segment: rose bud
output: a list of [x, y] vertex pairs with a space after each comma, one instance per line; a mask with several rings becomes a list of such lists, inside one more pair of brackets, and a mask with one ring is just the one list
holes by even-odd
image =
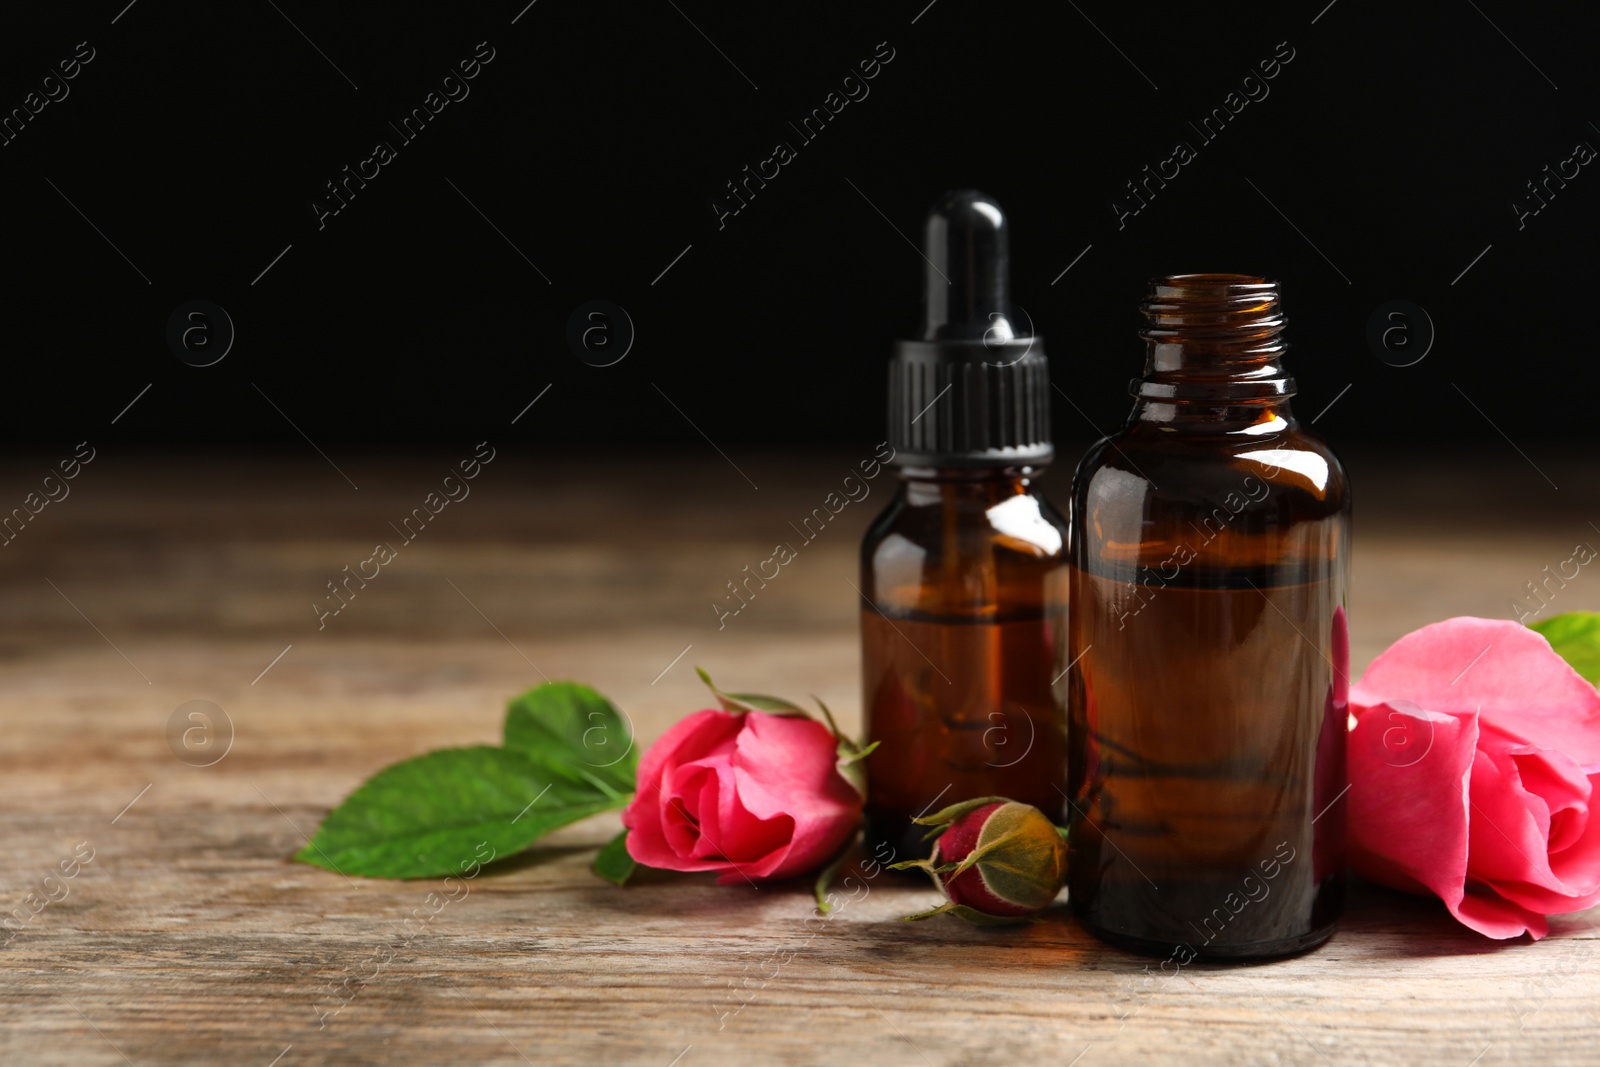
[[893, 865], [895, 869], [919, 868], [927, 871], [948, 901], [929, 911], [906, 917], [909, 922], [949, 912], [975, 924], [1000, 925], [1028, 922], [1054, 900], [1065, 882], [1066, 849], [1061, 830], [1036, 808], [1001, 797], [985, 797], [959, 803], [915, 822], [935, 827], [936, 838], [930, 859], [909, 861]]

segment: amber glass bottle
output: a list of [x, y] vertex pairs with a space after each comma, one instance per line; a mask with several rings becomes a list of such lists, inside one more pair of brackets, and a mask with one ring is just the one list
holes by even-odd
[[1019, 333], [1007, 294], [1007, 222], [995, 203], [980, 193], [950, 193], [931, 211], [924, 230], [925, 282], [924, 326], [918, 339], [898, 342], [890, 370], [890, 439], [902, 485], [864, 539], [861, 572], [865, 734], [881, 745], [868, 759], [868, 828], [875, 842], [887, 842], [901, 858], [926, 855], [925, 830], [911, 819], [958, 801], [986, 795], [1006, 795], [1061, 818], [1066, 793], [1065, 683], [1062, 677], [1066, 592], [1065, 521], [1034, 491], [1033, 478], [1050, 460], [1048, 372], [1041, 339]]
[[1125, 429], [1093, 447], [1075, 473], [1071, 510], [1069, 890], [1073, 909], [1090, 930], [1110, 943], [1179, 960], [1269, 957], [1308, 949], [1331, 935], [1342, 904], [1348, 638], [1345, 624], [1350, 496], [1343, 468], [1327, 446], [1301, 428], [1289, 408], [1294, 384], [1282, 366], [1284, 320], [1277, 285], [1248, 275], [1173, 275], [1157, 281], [1142, 309], [1148, 353], [1144, 377], [1132, 383], [1136, 404]]

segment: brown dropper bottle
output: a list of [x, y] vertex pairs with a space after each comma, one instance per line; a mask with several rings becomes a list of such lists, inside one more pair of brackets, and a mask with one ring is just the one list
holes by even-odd
[[977, 192], [948, 193], [929, 213], [924, 229], [925, 289], [923, 326], [918, 339], [898, 341], [890, 368], [890, 439], [901, 483], [896, 495], [868, 532], [862, 548], [861, 573], [865, 734], [880, 747], [867, 759], [867, 827], [875, 845], [886, 842], [900, 858], [927, 855], [926, 831], [911, 820], [958, 801], [995, 794], [1032, 804], [1059, 820], [1065, 794], [1065, 687], [1060, 682], [1066, 599], [1065, 522], [1034, 490], [1033, 479], [1054, 458], [1048, 426], [1050, 385], [1042, 341], [1019, 330], [1009, 297], [1008, 224], [995, 201]]
[[1092, 933], [1121, 946], [1178, 960], [1269, 957], [1310, 948], [1332, 934], [1343, 896], [1348, 643], [1346, 624], [1350, 495], [1342, 467], [1328, 447], [1300, 427], [1289, 407], [1295, 384], [1282, 366], [1284, 317], [1276, 284], [1240, 274], [1194, 274], [1160, 278], [1143, 305], [1146, 371], [1131, 387], [1137, 401], [1125, 429], [1093, 447], [1075, 474], [1071, 514], [1069, 891], [1074, 910]]

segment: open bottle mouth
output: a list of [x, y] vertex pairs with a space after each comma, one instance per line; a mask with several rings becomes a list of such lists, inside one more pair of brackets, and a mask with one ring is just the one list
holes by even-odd
[[1144, 321], [1138, 335], [1148, 344], [1145, 375], [1131, 384], [1134, 395], [1150, 399], [1231, 401], [1287, 397], [1294, 393], [1294, 383], [1279, 362], [1288, 345], [1281, 335], [1287, 322], [1278, 283], [1253, 275], [1229, 273], [1172, 274], [1153, 280], [1140, 310]]

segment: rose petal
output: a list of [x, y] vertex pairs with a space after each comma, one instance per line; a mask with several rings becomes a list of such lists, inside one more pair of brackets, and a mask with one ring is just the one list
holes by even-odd
[[[1512, 753], [1524, 787], [1544, 801], [1549, 812], [1548, 850], [1554, 867], [1557, 858], [1565, 853], [1581, 851], [1579, 847], [1586, 838], [1589, 820], [1589, 805], [1594, 793], [1593, 779], [1599, 775], [1585, 775], [1582, 769], [1561, 753], [1523, 745]], [[1600, 868], [1596, 868], [1596, 877], [1600, 880]]]
[[1548, 813], [1543, 801], [1524, 790], [1509, 753], [1496, 753], [1479, 749], [1474, 759], [1469, 792], [1471, 809], [1470, 826], [1469, 877], [1493, 885], [1502, 880], [1538, 883], [1552, 878], [1545, 851], [1548, 832]]
[[1401, 638], [1375, 660], [1351, 692], [1352, 709], [1358, 719], [1366, 708], [1396, 697], [1439, 712], [1478, 710], [1484, 722], [1524, 742], [1563, 752], [1588, 769], [1600, 769], [1600, 692], [1553, 651], [1543, 636], [1513, 621], [1460, 617], [1429, 625]]
[[[715, 771], [699, 801], [701, 845], [697, 855], [721, 859], [723, 869], [730, 869], [722, 881], [729, 883], [749, 880], [749, 872], [758, 873], [772, 852], [785, 846], [792, 836], [792, 819], [784, 813], [770, 819], [761, 819], [750, 813], [738, 791], [738, 777], [733, 764], [737, 749], [737, 740], [725, 750], [701, 762]], [[748, 718], [743, 729], [750, 728]]]
[[[769, 859], [776, 852], [784, 848], [792, 841], [795, 819], [786, 813], [763, 819], [751, 812], [735, 785], [725, 791], [722, 824], [722, 853], [733, 863], [753, 867], [752, 874], [765, 875], [769, 868]], [[736, 784], [739, 780], [736, 770], [730, 776], [729, 781]]]
[[[719, 788], [718, 764], [711, 759], [671, 769], [660, 787], [660, 819], [663, 835], [670, 852], [670, 860], [648, 865], [683, 871], [721, 870], [728, 865], [715, 843], [718, 839], [716, 820]], [[725, 756], [722, 761], [722, 770], [727, 769]], [[628, 842], [632, 842], [635, 835], [631, 833]]]
[[661, 789], [661, 818], [664, 835], [674, 854], [683, 857], [692, 857], [701, 843], [702, 834], [699, 810], [702, 792], [708, 780], [714, 780], [713, 772], [702, 766], [695, 766], [688, 769], [674, 769], [668, 776]]
[[[1488, 885], [1508, 900], [1544, 915], [1578, 911], [1600, 902], [1600, 826], [1589, 829], [1587, 803], [1592, 787], [1587, 776], [1563, 754], [1514, 744], [1490, 732], [1481, 740], [1470, 783], [1473, 815], [1468, 877]], [[1559, 851], [1551, 851], [1552, 826], [1569, 838]], [[1571, 828], [1578, 827], [1576, 839]]]
[[1466, 926], [1488, 937], [1504, 940], [1528, 933], [1535, 941], [1548, 935], [1548, 923], [1543, 915], [1509, 901], [1482, 887], [1474, 886], [1459, 903], [1450, 907], [1452, 914]]
[[695, 858], [691, 853], [682, 853], [669, 841], [667, 825], [675, 825], [674, 839], [686, 844], [690, 839], [682, 835], [683, 825], [689, 821], [682, 811], [670, 811], [663, 805], [661, 793], [662, 779], [667, 769], [711, 754], [724, 747], [729, 748], [743, 724], [738, 716], [713, 709], [706, 709], [687, 716], [672, 727], [641, 758], [637, 777], [638, 785], [635, 797], [622, 813], [622, 824], [630, 830], [626, 843], [630, 856], [645, 866], [676, 870], [714, 870], [725, 864]]
[[745, 730], [740, 734], [732, 764], [742, 811], [734, 811], [727, 832], [754, 835], [762, 832], [752, 823], [787, 816], [793, 821], [789, 842], [743, 870], [750, 877], [782, 878], [816, 868], [836, 853], [857, 824], [863, 797], [838, 773], [836, 741], [828, 727], [813, 720], [751, 712]]
[[1366, 878], [1405, 891], [1435, 893], [1454, 909], [1462, 897], [1467, 870], [1468, 833], [1467, 776], [1473, 762], [1478, 731], [1475, 715], [1429, 712], [1408, 702], [1398, 700], [1369, 708], [1348, 736], [1348, 828], [1351, 865]]
[[1497, 893], [1476, 879], [1468, 886], [1469, 849], [1476, 858], [1484, 835], [1496, 832], [1477, 808], [1483, 763], [1491, 758], [1477, 750], [1479, 726], [1476, 714], [1429, 712], [1406, 701], [1397, 700], [1368, 707], [1349, 736], [1351, 866], [1370, 880], [1403, 890], [1436, 894], [1460, 922], [1485, 936], [1504, 940], [1527, 932], [1537, 939], [1549, 930], [1543, 915]]

